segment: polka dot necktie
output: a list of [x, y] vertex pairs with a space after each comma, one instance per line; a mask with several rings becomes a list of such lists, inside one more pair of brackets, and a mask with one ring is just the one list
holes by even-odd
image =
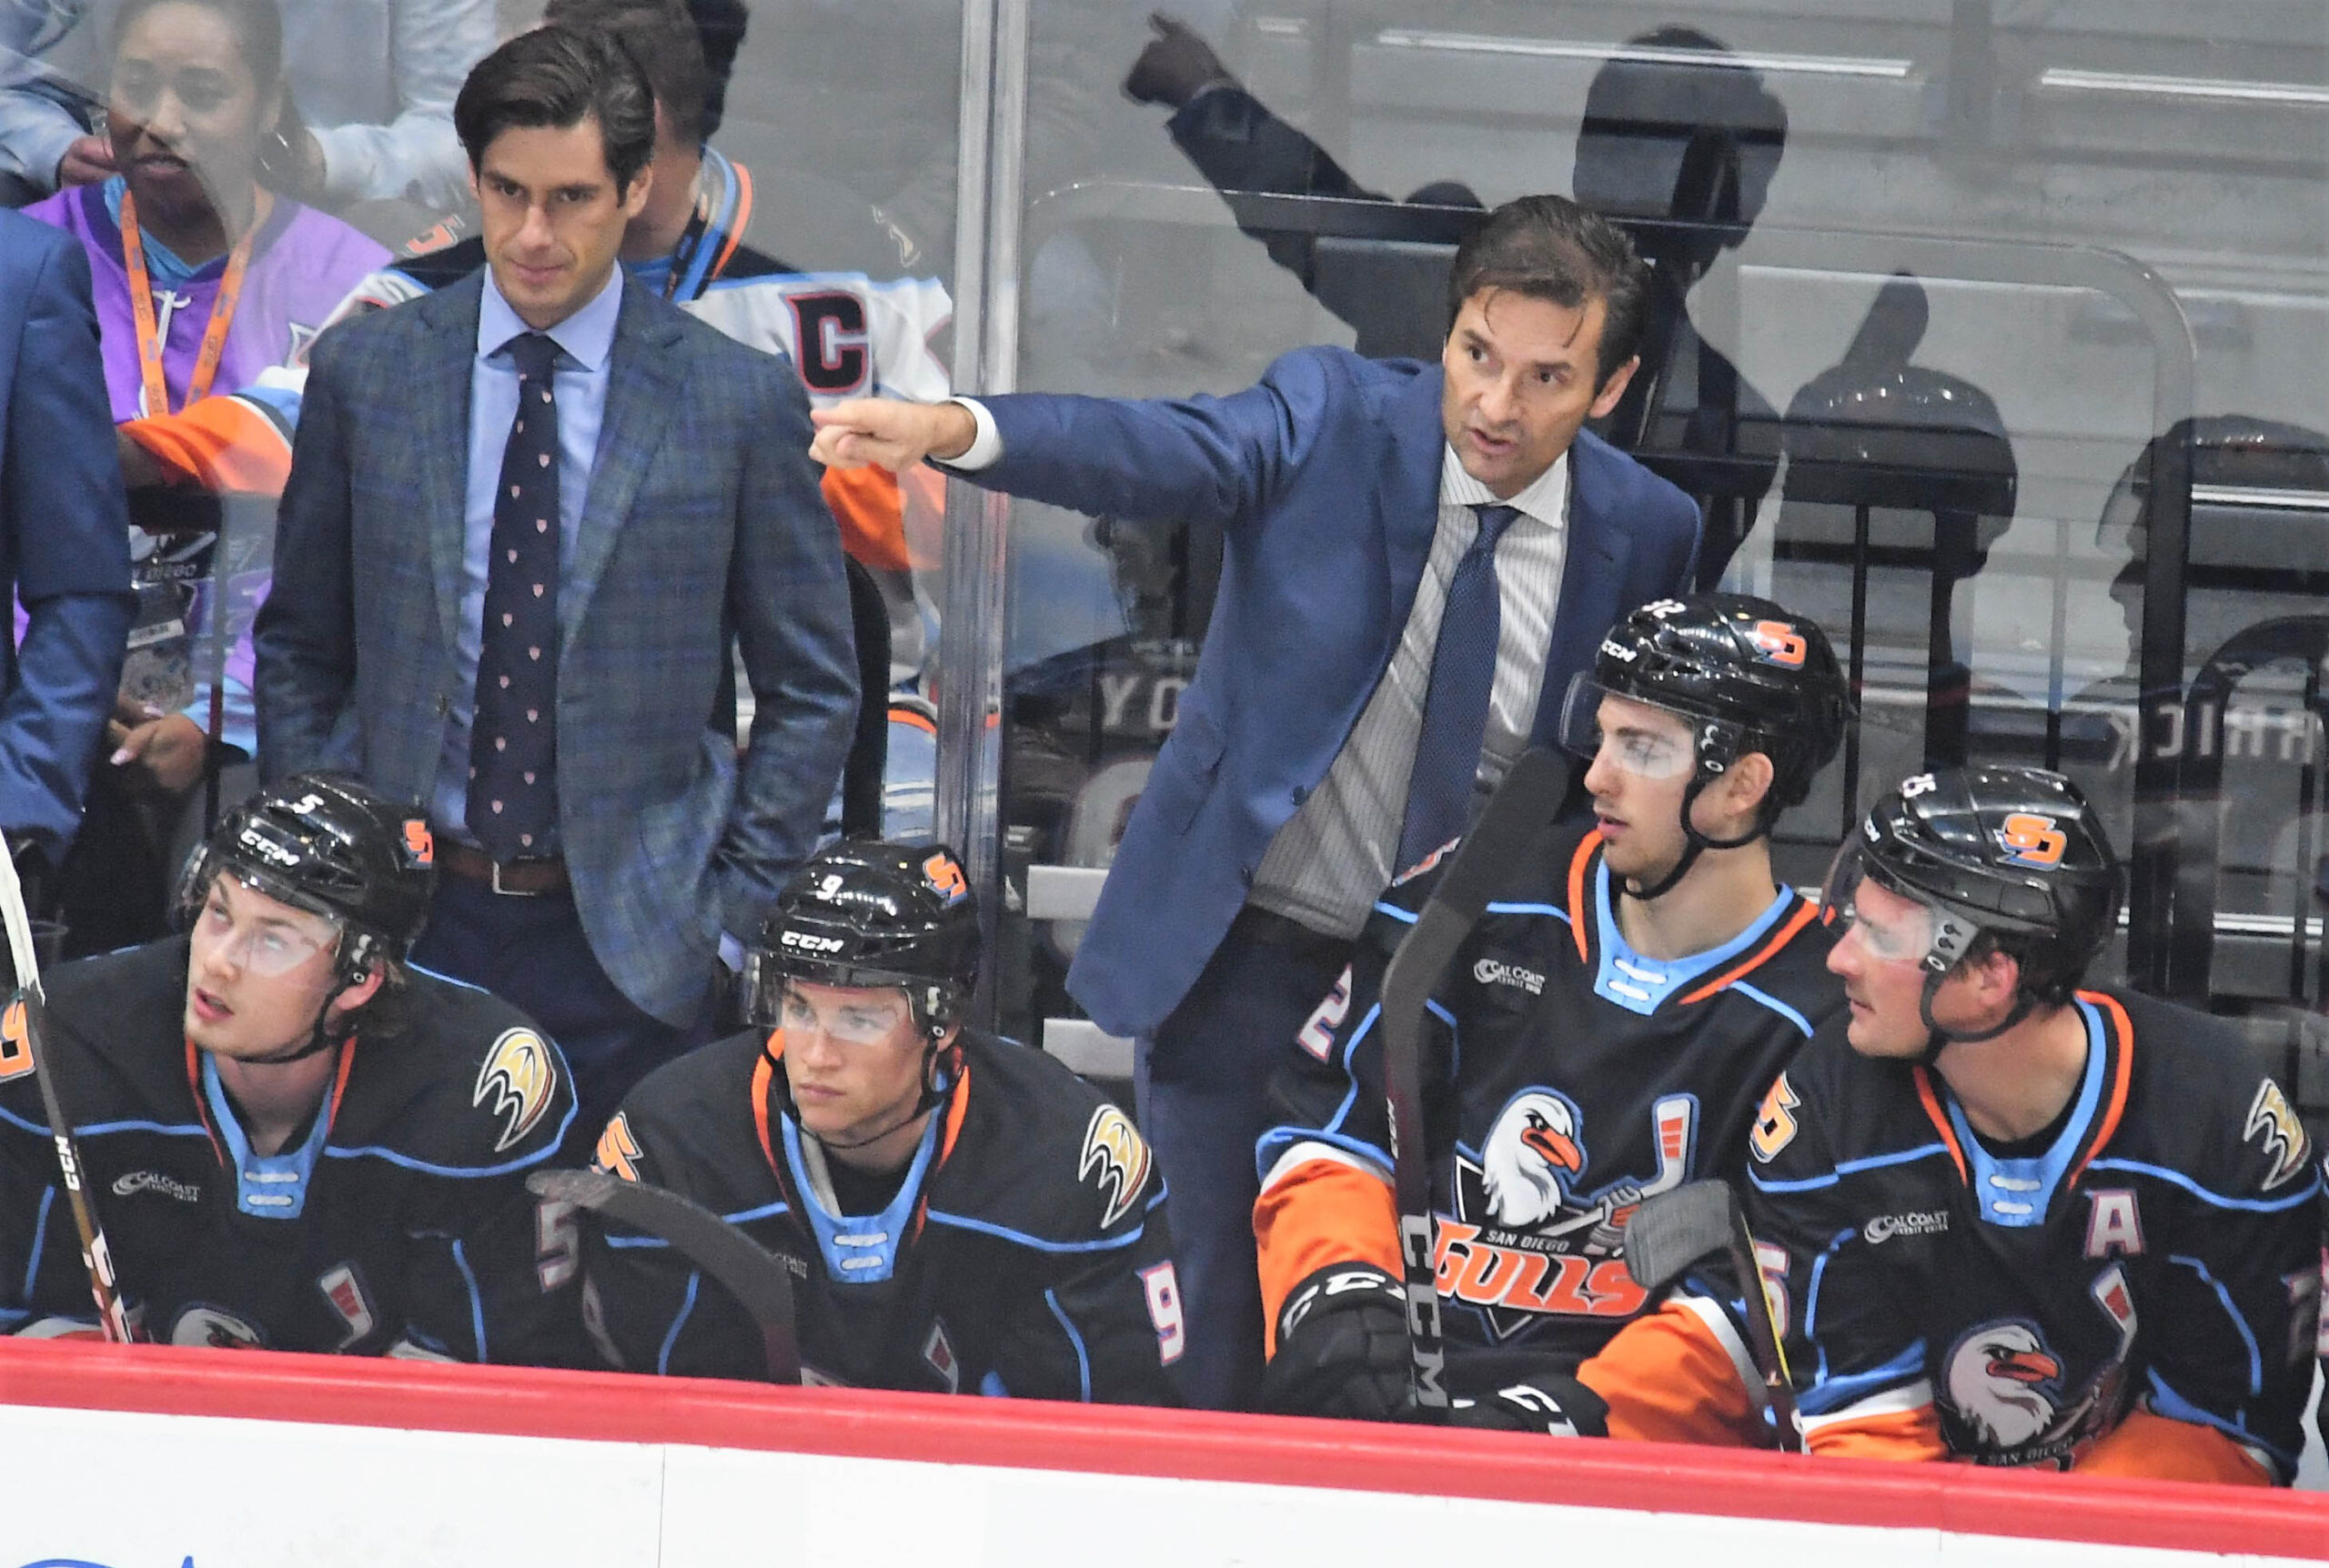
[[1502, 533], [1519, 515], [1515, 507], [1481, 504], [1478, 532], [1450, 575], [1429, 676], [1394, 873], [1404, 871], [1463, 831], [1467, 822], [1484, 738], [1500, 628], [1500, 607], [1494, 553]]
[[547, 852], [556, 819], [554, 726], [560, 534], [558, 421], [551, 377], [558, 347], [547, 335], [528, 332], [507, 346], [519, 370], [519, 407], [505, 449], [495, 508], [476, 692], [467, 808], [467, 826], [485, 850], [499, 862]]

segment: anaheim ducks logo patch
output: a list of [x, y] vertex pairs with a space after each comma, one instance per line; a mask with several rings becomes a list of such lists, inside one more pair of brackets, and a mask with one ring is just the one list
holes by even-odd
[[2262, 1137], [2261, 1149], [2274, 1163], [2263, 1186], [2267, 1191], [2279, 1186], [2301, 1171], [2307, 1165], [2308, 1141], [2302, 1122], [2276, 1082], [2271, 1078], [2263, 1079], [2250, 1109], [2243, 1135], [2244, 1140]]
[[1079, 1178], [1092, 1180], [1109, 1201], [1102, 1221], [1103, 1229], [1112, 1227], [1130, 1211], [1145, 1187], [1151, 1162], [1150, 1151], [1128, 1117], [1114, 1104], [1104, 1104], [1094, 1111], [1087, 1128], [1078, 1168]]
[[531, 1029], [515, 1028], [504, 1031], [495, 1041], [477, 1079], [472, 1104], [505, 1119], [505, 1131], [494, 1148], [498, 1154], [520, 1142], [544, 1117], [552, 1102], [558, 1074], [548, 1043]]

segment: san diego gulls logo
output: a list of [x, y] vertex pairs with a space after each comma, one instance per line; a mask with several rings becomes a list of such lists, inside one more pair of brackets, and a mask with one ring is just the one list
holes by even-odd
[[1593, 1167], [1582, 1113], [1571, 1099], [1550, 1087], [1533, 1087], [1515, 1095], [1497, 1115], [1477, 1155], [1459, 1147], [1452, 1171], [1456, 1215], [1438, 1221], [1436, 1276], [1439, 1294], [1478, 1311], [1491, 1337], [1501, 1342], [1543, 1322], [1547, 1315], [1623, 1319], [1639, 1312], [1648, 1299], [1621, 1256], [1624, 1228], [1640, 1200], [1679, 1184], [1691, 1167], [1697, 1102], [1688, 1094], [1663, 1097], [1652, 1107], [1650, 1132], [1658, 1168], [1647, 1180], [1627, 1175], [1592, 1188], [1586, 1181]]
[[2276, 1082], [2269, 1077], [2263, 1080], [2251, 1105], [2243, 1132], [2243, 1140], [2262, 1137], [2261, 1151], [2274, 1162], [2263, 1185], [2267, 1191], [2279, 1186], [2306, 1168], [2309, 1144], [2302, 1122]]
[[1113, 1104], [1103, 1104], [1094, 1111], [1087, 1127], [1078, 1167], [1078, 1179], [1093, 1181], [1108, 1201], [1102, 1221], [1103, 1229], [1113, 1227], [1138, 1201], [1147, 1181], [1152, 1158], [1147, 1146], [1125, 1113]]
[[473, 1105], [504, 1118], [504, 1131], [495, 1146], [496, 1153], [506, 1151], [522, 1141], [544, 1117], [554, 1097], [558, 1073], [548, 1043], [530, 1029], [514, 1028], [504, 1031], [495, 1041], [479, 1074], [473, 1093]]

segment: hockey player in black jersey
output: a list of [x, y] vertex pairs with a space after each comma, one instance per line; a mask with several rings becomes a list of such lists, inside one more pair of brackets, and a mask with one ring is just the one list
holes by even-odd
[[[1568, 700], [1569, 742], [1584, 758], [1597, 822], [1590, 829], [1547, 825], [1515, 859], [1429, 1007], [1423, 1087], [1448, 1383], [1461, 1424], [1663, 1436], [1632, 1420], [1628, 1372], [1591, 1361], [1630, 1322], [1655, 1335], [1663, 1314], [1629, 1276], [1623, 1228], [1640, 1199], [1729, 1167], [1740, 1155], [1761, 1090], [1842, 998], [1822, 966], [1829, 941], [1810, 905], [1774, 881], [1766, 835], [1836, 751], [1850, 709], [1843, 676], [1820, 628], [1766, 600], [1719, 593], [1643, 606], [1614, 628]], [[1395, 883], [1376, 907], [1351, 968], [1295, 1041], [1273, 1091], [1281, 1120], [1258, 1144], [1262, 1190], [1254, 1218], [1271, 1342], [1263, 1402], [1282, 1412], [1387, 1419], [1406, 1414], [1411, 1398], [1376, 999], [1386, 964], [1436, 886], [1437, 855]]]
[[[575, 1110], [560, 1054], [517, 1010], [484, 993], [409, 968], [402, 960], [428, 909], [433, 847], [424, 821], [344, 780], [302, 775], [234, 810], [190, 866], [181, 895], [190, 933], [63, 967], [49, 976], [38, 1071], [50, 1074], [78, 1140], [125, 1302], [142, 1337], [164, 1342], [520, 1363], [580, 1361], [574, 1227], [560, 1211], [541, 1211], [523, 1185], [526, 1170], [551, 1159]], [[0, 1328], [43, 1336], [96, 1332], [20, 1011], [12, 1008], [0, 1051]]]
[[[600, 1169], [673, 1190], [718, 1212], [793, 1265], [802, 1380], [830, 1384], [1108, 1402], [1178, 1403], [1170, 1371], [1185, 1340], [1159, 1173], [1130, 1119], [1050, 1057], [963, 1026], [959, 1015], [976, 984], [981, 938], [964, 870], [947, 849], [846, 841], [820, 851], [790, 881], [746, 966], [746, 1001], [757, 1027], [665, 1065], [631, 1091], [597, 1148]], [[751, 1378], [765, 1376], [764, 1339], [741, 1307], [659, 1241], [598, 1226], [586, 1229], [585, 1319], [611, 1363], [639, 1372]]]
[[1744, 1164], [1748, 1211], [1779, 1310], [1811, 1452], [2075, 1468], [2083, 1473], [2258, 1483], [2290, 1481], [2313, 1371], [2320, 1176], [2290, 1100], [2226, 1024], [2118, 988], [2077, 989], [2113, 928], [2120, 898], [2118, 866], [2093, 812], [2067, 779], [2031, 768], [1972, 768], [1915, 776], [1877, 803], [1840, 857], [1827, 898], [1849, 928], [1829, 959], [1850, 1000], [1770, 1088]]

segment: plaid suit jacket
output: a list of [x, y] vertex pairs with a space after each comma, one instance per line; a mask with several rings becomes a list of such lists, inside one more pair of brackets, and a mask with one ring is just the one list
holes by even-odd
[[[558, 780], [560, 831], [580, 918], [594, 954], [620, 989], [648, 1013], [683, 1027], [700, 1006], [723, 930], [749, 940], [786, 877], [813, 847], [848, 748], [858, 694], [849, 602], [838, 532], [805, 454], [812, 434], [798, 377], [780, 359], [734, 343], [629, 281], [624, 284], [602, 431], [578, 536], [560, 584]], [[446, 290], [338, 327], [315, 344], [290, 477], [281, 502], [272, 588], [255, 625], [260, 769], [267, 780], [321, 767], [351, 771], [389, 795], [424, 806], [431, 794], [453, 700], [470, 384], [483, 271]], [[737, 757], [732, 650], [738, 649], [755, 699], [749, 752]]]

